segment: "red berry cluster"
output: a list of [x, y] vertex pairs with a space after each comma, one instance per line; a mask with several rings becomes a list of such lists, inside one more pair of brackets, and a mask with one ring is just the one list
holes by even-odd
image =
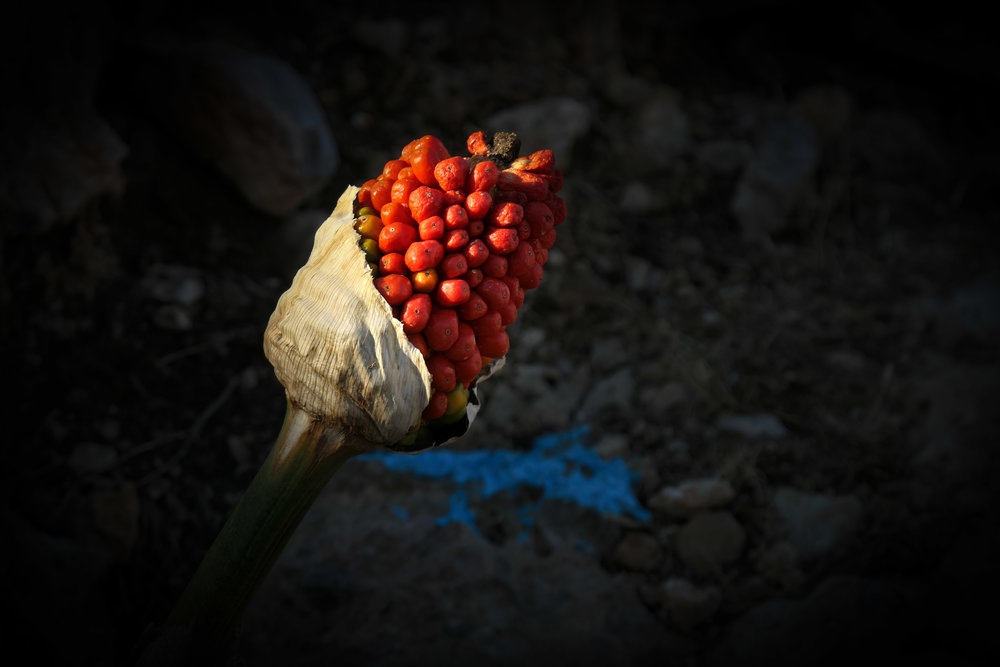
[[468, 388], [489, 360], [506, 355], [510, 347], [506, 327], [515, 321], [527, 291], [539, 286], [557, 228], [567, 216], [565, 203], [557, 194], [564, 182], [551, 150], [541, 150], [524, 157], [516, 157], [517, 137], [504, 132], [491, 137], [477, 131], [466, 140], [470, 156], [451, 156], [440, 139], [427, 135], [404, 146], [399, 158], [387, 161], [381, 174], [363, 184], [357, 196], [355, 227], [374, 275], [374, 284], [392, 308], [411, 342], [421, 351], [432, 377], [433, 395], [423, 414], [423, 423], [452, 422], [464, 415]]

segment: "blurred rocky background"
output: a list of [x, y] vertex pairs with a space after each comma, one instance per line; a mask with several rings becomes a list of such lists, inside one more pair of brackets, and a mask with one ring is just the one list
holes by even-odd
[[247, 616], [236, 665], [572, 664], [795, 665], [878, 659], [913, 665], [991, 665], [1000, 652], [990, 631], [997, 597], [995, 519], [1000, 273], [997, 266], [997, 48], [984, 17], [960, 4], [920, 9], [884, 3], [636, 2], [356, 5], [295, 0], [263, 6], [110, 0], [69, 5], [41, 2], [3, 20], [0, 158], [0, 315], [4, 379], [3, 552], [4, 647], [25, 647], [35, 664], [126, 665], [146, 626], [162, 618], [266, 454], [284, 416], [282, 391], [260, 349], [266, 320], [343, 188], [369, 179], [412, 138], [435, 133], [456, 153], [475, 129], [515, 129], [527, 149], [555, 148], [570, 212], [539, 288], [514, 326], [509, 366], [483, 387], [484, 408], [468, 436], [446, 451], [355, 459], [341, 470], [300, 529]]

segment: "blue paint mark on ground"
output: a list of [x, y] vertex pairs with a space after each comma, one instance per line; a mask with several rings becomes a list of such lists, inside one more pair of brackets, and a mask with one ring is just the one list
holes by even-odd
[[[522, 484], [542, 489], [542, 500], [562, 499], [600, 512], [647, 520], [650, 513], [640, 505], [632, 490], [633, 474], [622, 459], [605, 460], [582, 442], [590, 427], [583, 426], [563, 433], [541, 436], [535, 440], [533, 448], [527, 452], [506, 450], [472, 451], [430, 450], [415, 456], [407, 456], [389, 452], [379, 452], [358, 458], [378, 461], [391, 470], [434, 478], [449, 479], [463, 486], [475, 483], [481, 496], [487, 497], [504, 490], [514, 490]], [[473, 524], [474, 516], [463, 488], [452, 497], [449, 513], [438, 522], [462, 521]], [[522, 522], [528, 526], [533, 519], [534, 508], [522, 508]]]

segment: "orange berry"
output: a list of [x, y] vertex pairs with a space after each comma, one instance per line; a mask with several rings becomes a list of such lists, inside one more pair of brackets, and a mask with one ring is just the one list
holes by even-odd
[[430, 268], [425, 270], [413, 273], [411, 279], [414, 291], [422, 293], [432, 293], [436, 287], [438, 282], [438, 275], [436, 269]]

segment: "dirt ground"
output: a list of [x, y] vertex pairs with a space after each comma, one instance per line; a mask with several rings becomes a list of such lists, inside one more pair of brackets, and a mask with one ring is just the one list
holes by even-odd
[[[468, 133], [518, 105], [560, 97], [580, 104], [585, 126], [568, 136], [573, 157], [564, 167], [569, 215], [543, 282], [513, 327], [509, 365], [483, 386], [483, 412], [454, 454], [498, 453], [530, 462], [542, 436], [560, 436], [597, 454], [600, 465], [626, 464], [638, 512], [594, 507], [594, 496], [547, 497], [543, 480], [524, 478], [494, 494], [453, 474], [394, 468], [381, 458], [348, 462], [321, 497], [248, 613], [235, 664], [348, 665], [485, 664], [821, 664], [868, 655], [926, 665], [986, 665], [999, 651], [986, 632], [996, 600], [995, 496], [1000, 276], [996, 263], [997, 124], [989, 99], [999, 82], [975, 18], [897, 17], [857, 3], [802, 12], [792, 3], [585, 3], [575, 10], [507, 2], [486, 15], [462, 6], [445, 11], [412, 4], [393, 13], [347, 14], [319, 3], [294, 1], [253, 14], [175, 13], [158, 3], [96, 5], [82, 25], [97, 26], [102, 53], [95, 107], [128, 148], [122, 190], [43, 230], [27, 231], [5, 213], [0, 290], [6, 395], [4, 598], [15, 618], [2, 642], [66, 664], [126, 665], [143, 630], [163, 617], [261, 463], [282, 424], [284, 397], [260, 346], [268, 316], [308, 250], [312, 232], [347, 184], [361, 184], [413, 137], [435, 133], [458, 153]], [[256, 211], [216, 169], [171, 137], [138, 96], [127, 41], [151, 31], [231, 40], [290, 63], [322, 102], [341, 159], [336, 173], [293, 215], [280, 218]], [[779, 173], [799, 148], [813, 151], [808, 168], [762, 185], [746, 175], [767, 161], [768, 127], [810, 127], [809, 140], [779, 155]], [[677, 514], [654, 501], [665, 489], [704, 478], [732, 490], [720, 504]], [[741, 191], [770, 203], [763, 216], [739, 208]], [[807, 498], [816, 514], [781, 510], [786, 498]], [[708, 549], [708, 567], [684, 549]]]

